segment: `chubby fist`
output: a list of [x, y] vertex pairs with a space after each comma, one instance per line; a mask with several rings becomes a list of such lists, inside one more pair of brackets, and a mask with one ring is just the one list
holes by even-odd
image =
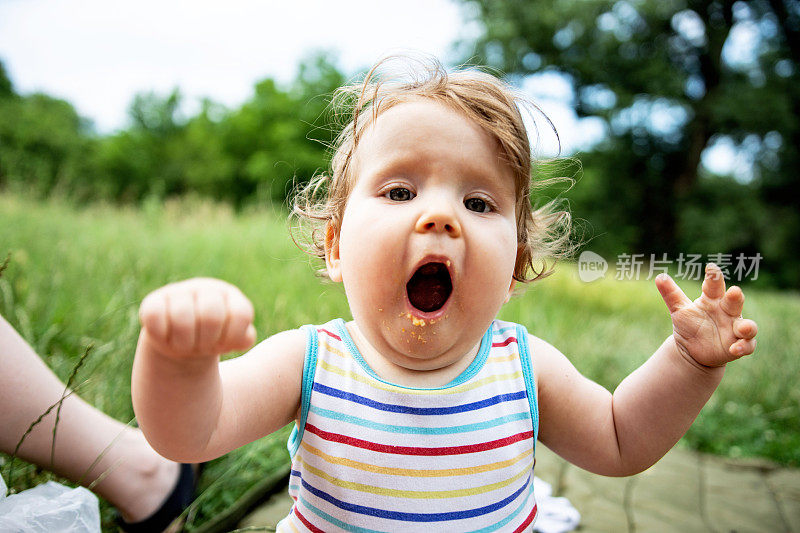
[[252, 346], [256, 338], [256, 332], [253, 322], [254, 313], [252, 304], [238, 288], [224, 281], [208, 278], [195, 278], [163, 286], [146, 296], [141, 305], [139, 315], [142, 326], [141, 342], [149, 344], [151, 348], [168, 357], [183, 359], [218, 356], [231, 351], [245, 350]]

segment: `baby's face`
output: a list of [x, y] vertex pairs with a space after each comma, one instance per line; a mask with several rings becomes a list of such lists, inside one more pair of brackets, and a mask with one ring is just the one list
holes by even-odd
[[442, 368], [470, 354], [510, 293], [517, 251], [514, 181], [510, 170], [501, 162], [496, 142], [476, 124], [442, 104], [425, 98], [399, 104], [381, 114], [361, 139], [355, 155], [353, 171], [357, 179], [345, 209], [341, 229], [327, 253], [328, 272], [333, 281], [343, 281], [349, 304], [359, 331], [376, 351], [396, 364], [415, 370]]

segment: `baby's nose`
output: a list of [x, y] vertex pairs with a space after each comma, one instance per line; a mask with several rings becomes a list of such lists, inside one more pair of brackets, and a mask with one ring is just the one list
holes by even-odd
[[460, 237], [461, 233], [461, 228], [457, 218], [451, 209], [441, 205], [431, 206], [423, 212], [416, 223], [415, 230], [421, 233], [433, 232], [440, 233], [444, 233], [452, 237]]

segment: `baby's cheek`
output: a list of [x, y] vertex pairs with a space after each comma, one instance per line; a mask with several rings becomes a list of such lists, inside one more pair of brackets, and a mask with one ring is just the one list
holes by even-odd
[[493, 254], [495, 266], [498, 270], [504, 273], [513, 273], [518, 255], [519, 249], [516, 232], [511, 233], [507, 232], [502, 238], [497, 239], [497, 247]]

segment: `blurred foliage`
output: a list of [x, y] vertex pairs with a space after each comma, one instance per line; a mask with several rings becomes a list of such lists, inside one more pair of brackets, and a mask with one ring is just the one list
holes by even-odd
[[[480, 30], [460, 44], [462, 55], [509, 73], [510, 81], [528, 88], [536, 85], [539, 75], [560, 76], [571, 89], [576, 115], [601, 123], [606, 133], [600, 142], [578, 155], [583, 171], [571, 162], [543, 169], [582, 177], [571, 190], [544, 189], [536, 202], [560, 195], [568, 200], [574, 216], [582, 222], [585, 247], [608, 258], [623, 253], [666, 254], [674, 260], [678, 254], [721, 254], [762, 256], [757, 284], [800, 289], [800, 93], [800, 4], [797, 0], [693, 1], [684, 0], [460, 0]], [[206, 99], [193, 116], [184, 116], [181, 93], [137, 95], [129, 107], [130, 126], [110, 135], [97, 135], [67, 102], [40, 94], [18, 95], [0, 63], [0, 189], [33, 191], [42, 196], [58, 193], [80, 200], [100, 199], [131, 203], [195, 193], [240, 206], [267, 199], [283, 202], [294, 181], [303, 182], [327, 166], [326, 148], [338, 132], [326, 115], [330, 94], [346, 80], [332, 56], [320, 52], [303, 61], [293, 82], [281, 85], [268, 78], [256, 84], [251, 98], [235, 110]], [[728, 176], [715, 176], [702, 165], [703, 154], [715, 145], [729, 145], [742, 163]]]
[[[513, 81], [535, 86], [538, 74], [559, 75], [572, 88], [572, 104], [578, 116], [602, 121], [606, 138], [580, 158], [584, 166], [584, 178], [567, 194], [575, 216], [587, 220], [596, 239], [587, 246], [603, 254], [633, 252], [662, 254], [699, 253], [763, 254], [759, 281], [778, 286], [800, 288], [800, 181], [797, 176], [800, 157], [800, 3], [795, 0], [585, 0], [579, 1], [461, 0], [482, 31], [475, 40], [461, 43], [461, 53], [508, 73]], [[719, 142], [734, 147], [746, 163], [731, 176], [713, 176], [700, 164], [703, 152]]]
[[59, 192], [79, 200], [100, 199], [122, 202], [138, 202], [148, 198], [161, 198], [195, 192], [241, 206], [248, 201], [268, 199], [283, 201], [294, 180], [304, 181], [325, 168], [327, 147], [337, 132], [323, 127], [329, 95], [346, 80], [330, 56], [320, 53], [310, 57], [300, 65], [297, 77], [288, 87], [281, 87], [269, 78], [258, 83], [251, 98], [238, 109], [230, 110], [209, 100], [204, 101], [197, 115], [185, 119], [181, 113], [183, 99], [177, 90], [167, 95], [151, 93], [137, 94], [129, 108], [130, 126], [126, 129], [107, 136], [97, 136], [69, 103], [40, 94], [17, 95], [0, 62], [0, 187], [46, 195]]

